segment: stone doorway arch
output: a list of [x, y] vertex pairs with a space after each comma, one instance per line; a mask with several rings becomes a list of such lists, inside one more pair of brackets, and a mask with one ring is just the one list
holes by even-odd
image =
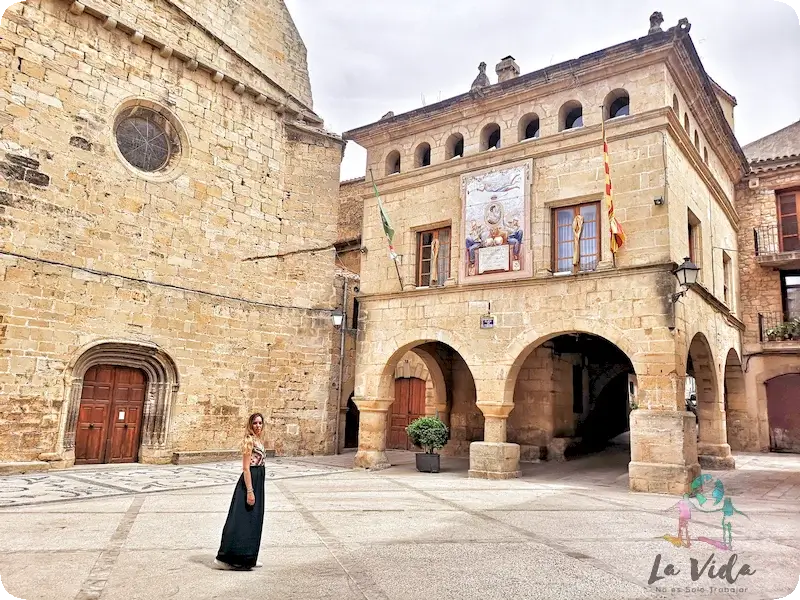
[[69, 465], [74, 464], [76, 432], [85, 374], [93, 367], [100, 365], [109, 365], [139, 369], [147, 375], [147, 383], [142, 418], [142, 429], [139, 462], [165, 463], [171, 460], [170, 422], [179, 386], [179, 376], [174, 362], [170, 356], [154, 344], [139, 342], [113, 341], [97, 342], [82, 350], [68, 368], [66, 386], [67, 407], [63, 438], [63, 457]]

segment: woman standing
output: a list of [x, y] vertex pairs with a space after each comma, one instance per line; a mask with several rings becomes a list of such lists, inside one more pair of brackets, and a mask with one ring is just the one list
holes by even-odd
[[262, 440], [263, 424], [263, 416], [259, 413], [254, 413], [249, 418], [242, 446], [242, 473], [235, 489], [222, 535], [221, 545], [214, 563], [218, 569], [249, 569], [263, 565], [257, 561], [261, 540], [265, 507], [264, 486], [265, 478], [264, 457], [265, 453]]

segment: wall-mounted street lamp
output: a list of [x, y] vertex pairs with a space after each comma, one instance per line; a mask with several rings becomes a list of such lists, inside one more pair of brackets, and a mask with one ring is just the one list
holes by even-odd
[[334, 327], [338, 328], [342, 326], [344, 314], [341, 308], [337, 308], [331, 315], [332, 320]]
[[685, 296], [688, 289], [696, 283], [700, 269], [698, 266], [693, 263], [689, 257], [685, 257], [683, 264], [677, 267], [673, 273], [676, 277], [681, 287], [681, 291], [671, 295], [671, 300], [674, 304], [680, 297]]

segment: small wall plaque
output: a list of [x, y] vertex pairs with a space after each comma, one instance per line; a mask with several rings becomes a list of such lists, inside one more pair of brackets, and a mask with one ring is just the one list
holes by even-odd
[[481, 317], [481, 329], [488, 329], [493, 328], [495, 323], [495, 319], [494, 315], [486, 314]]

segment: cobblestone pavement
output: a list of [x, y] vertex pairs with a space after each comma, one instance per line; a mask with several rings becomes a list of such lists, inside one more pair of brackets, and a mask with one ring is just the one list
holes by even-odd
[[[690, 526], [691, 548], [675, 547], [668, 537], [677, 534], [676, 497], [629, 493], [625, 486], [625, 454], [611, 452], [566, 463], [524, 465], [522, 478], [503, 482], [468, 479], [464, 461], [444, 459], [441, 474], [417, 474], [411, 453], [390, 453], [393, 468], [375, 473], [350, 470], [352, 456], [271, 460], [265, 528], [260, 558], [266, 566], [249, 572], [220, 572], [211, 568], [239, 466], [233, 463], [172, 467], [92, 467], [34, 476], [0, 478], [0, 492], [7, 507], [0, 509], [0, 579], [10, 593], [25, 600], [98, 599], [104, 600], [221, 599], [303, 599], [317, 598], [393, 600], [547, 598], [635, 599], [650, 598], [781, 599], [797, 586], [800, 573], [800, 456], [738, 455], [736, 472], [711, 472], [724, 481], [740, 514], [733, 517], [733, 552], [714, 548], [721, 537], [721, 514], [694, 512]], [[729, 583], [715, 575], [732, 560], [735, 577], [746, 563], [753, 572]], [[693, 580], [692, 559], [700, 571], [708, 560], [710, 566]]]

